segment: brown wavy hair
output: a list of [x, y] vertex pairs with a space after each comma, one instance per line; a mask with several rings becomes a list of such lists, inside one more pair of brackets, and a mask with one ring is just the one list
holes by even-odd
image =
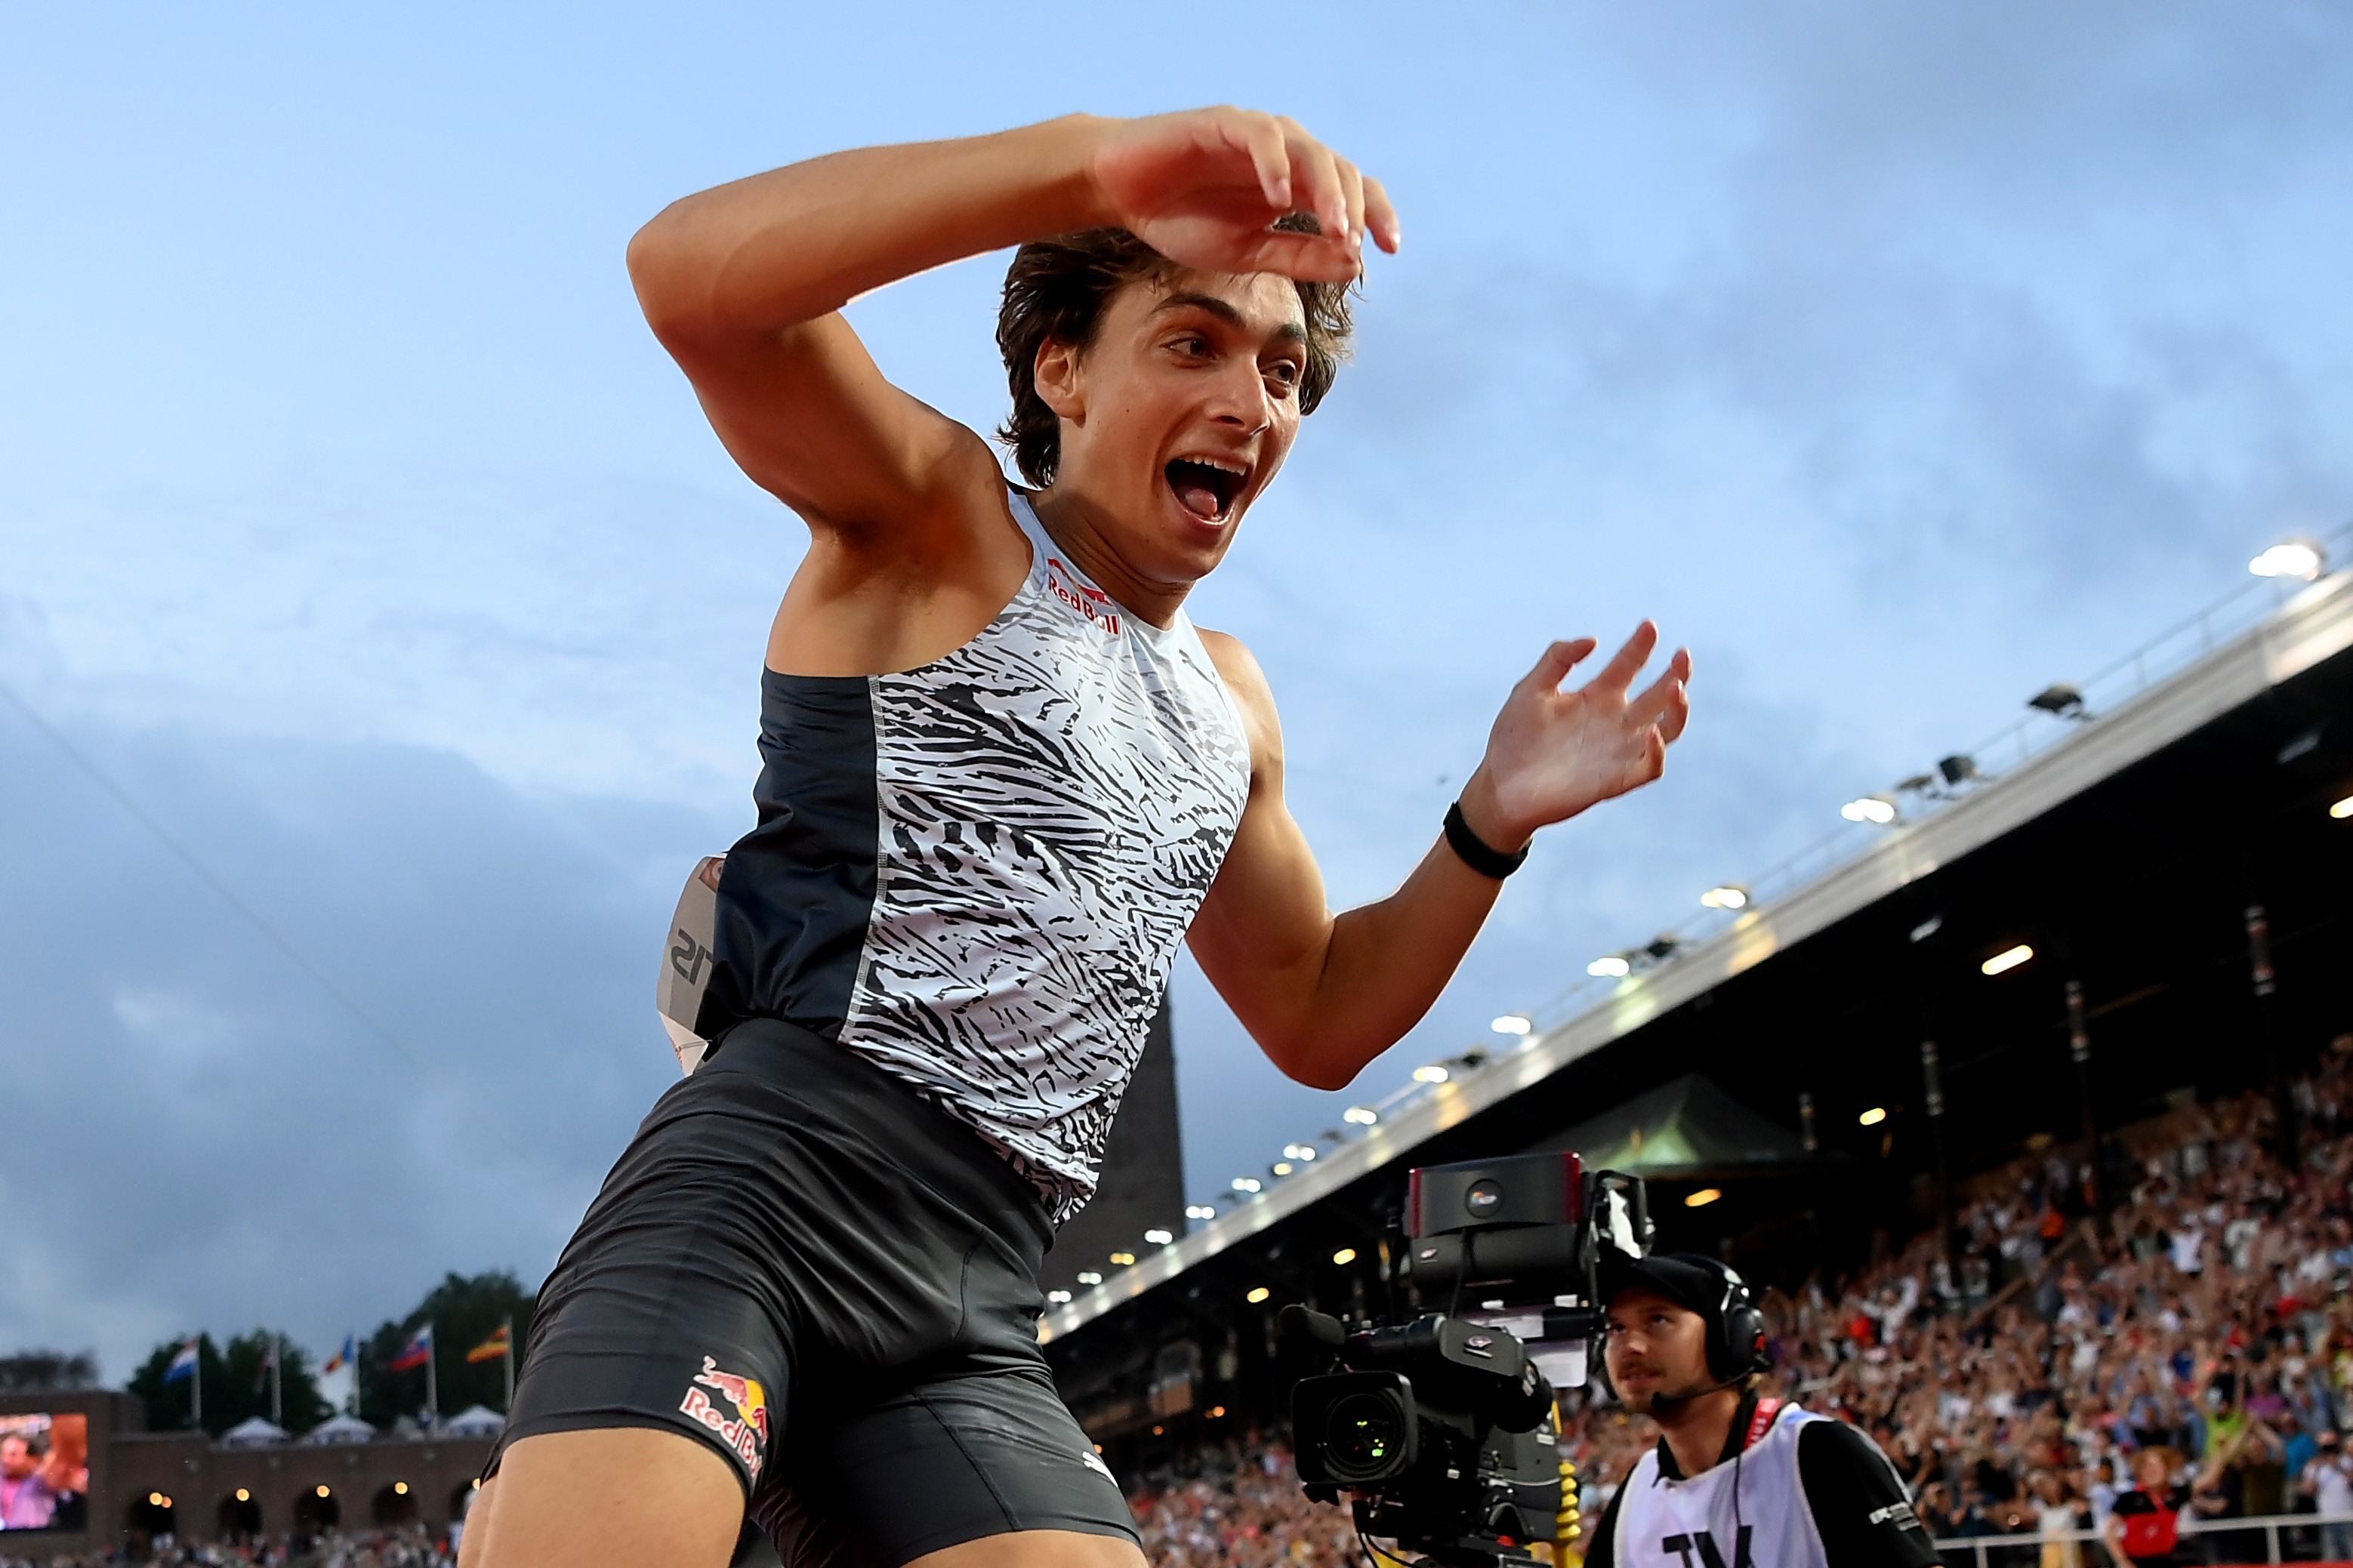
[[[997, 337], [1008, 374], [1013, 409], [997, 432], [1026, 481], [1041, 489], [1052, 483], [1060, 464], [1060, 418], [1038, 393], [1035, 381], [1036, 356], [1047, 342], [1062, 342], [1083, 351], [1092, 346], [1106, 303], [1120, 288], [1140, 279], [1164, 280], [1184, 270], [1124, 228], [1103, 227], [1023, 245], [1017, 253], [1005, 281]], [[1329, 390], [1347, 353], [1353, 324], [1349, 286], [1341, 283], [1293, 280], [1304, 313], [1306, 363], [1299, 387], [1302, 414], [1313, 414]], [[1293, 232], [1321, 233], [1313, 216], [1295, 212], [1273, 226]]]

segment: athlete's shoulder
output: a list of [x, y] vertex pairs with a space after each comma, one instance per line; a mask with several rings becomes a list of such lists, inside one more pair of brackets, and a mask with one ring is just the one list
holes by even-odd
[[1279, 718], [1271, 686], [1261, 665], [1246, 644], [1231, 634], [1197, 626], [1196, 630], [1212, 663], [1251, 728], [1254, 749], [1262, 739], [1280, 746]]

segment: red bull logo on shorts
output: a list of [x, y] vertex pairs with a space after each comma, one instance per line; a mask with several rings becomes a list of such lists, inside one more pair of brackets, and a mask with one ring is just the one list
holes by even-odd
[[[744, 1462], [750, 1479], [758, 1479], [771, 1434], [770, 1410], [763, 1384], [755, 1378], [723, 1372], [707, 1354], [701, 1373], [693, 1377], [679, 1408], [681, 1412], [713, 1433]], [[715, 1390], [720, 1399], [733, 1409], [732, 1419], [704, 1390]]]

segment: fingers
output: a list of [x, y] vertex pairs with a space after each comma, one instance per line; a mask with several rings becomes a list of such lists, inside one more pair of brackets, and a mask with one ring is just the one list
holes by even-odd
[[1249, 154], [1265, 200], [1277, 213], [1292, 210], [1293, 196], [1290, 147], [1283, 124], [1269, 114], [1237, 111], [1221, 117], [1221, 128], [1229, 145], [1238, 145]]
[[[1663, 730], [1665, 721], [1675, 710], [1678, 702], [1687, 716], [1688, 701], [1685, 690], [1692, 667], [1688, 650], [1679, 649], [1660, 677], [1628, 704], [1628, 720], [1636, 724], [1661, 723]], [[1667, 739], [1672, 741], [1682, 728], [1678, 719]]]
[[1607, 665], [1588, 682], [1588, 689], [1615, 689], [1621, 692], [1628, 689], [1654, 649], [1658, 639], [1658, 630], [1654, 622], [1645, 619]]
[[1361, 257], [1365, 221], [1365, 182], [1360, 171], [1351, 163], [1344, 158], [1337, 161], [1345, 205], [1345, 226], [1342, 233], [1346, 245], [1352, 254]]
[[1590, 637], [1555, 642], [1549, 646], [1535, 666], [1520, 683], [1522, 687], [1546, 692], [1556, 692], [1571, 669], [1598, 648], [1598, 641]]
[[1380, 181], [1366, 177], [1363, 182], [1366, 220], [1368, 231], [1382, 249], [1395, 255], [1401, 247], [1401, 229], [1397, 214]]
[[1280, 122], [1288, 138], [1293, 208], [1314, 215], [1326, 240], [1343, 248], [1351, 248], [1348, 205], [1338, 158], [1294, 121], [1284, 117]]

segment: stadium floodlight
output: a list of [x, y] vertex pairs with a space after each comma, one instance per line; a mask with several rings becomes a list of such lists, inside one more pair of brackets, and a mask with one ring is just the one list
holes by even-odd
[[1217, 1210], [1213, 1205], [1192, 1205], [1187, 1206], [1185, 1213], [1187, 1219], [1207, 1220], [1214, 1220], [1217, 1216]]
[[1415, 1081], [1429, 1084], [1443, 1083], [1448, 1080], [1451, 1075], [1448, 1068], [1442, 1064], [1429, 1064], [1416, 1068], [1412, 1076]]
[[1090, 1287], [1102, 1285], [1104, 1277], [1098, 1271], [1091, 1270], [1082, 1270], [1075, 1276], [1077, 1282]]
[[1314, 1144], [1294, 1142], [1284, 1146], [1283, 1154], [1288, 1159], [1303, 1163], [1312, 1163], [1318, 1155]]
[[1702, 894], [1700, 900], [1704, 908], [1738, 910], [1746, 907], [1752, 900], [1752, 891], [1743, 884], [1726, 883], [1710, 889]]
[[1155, 1227], [1146, 1230], [1144, 1234], [1144, 1239], [1148, 1245], [1166, 1246], [1173, 1242], [1174, 1237], [1172, 1232], [1164, 1228]]
[[2063, 683], [2054, 683], [2027, 700], [2029, 707], [2063, 720], [2084, 721], [2092, 717], [2083, 694], [2076, 687]]
[[1357, 1254], [1354, 1247], [1343, 1247], [1336, 1250], [1332, 1256], [1333, 1265], [1345, 1267], [1356, 1260]]
[[1133, 1266], [1137, 1258], [1134, 1253], [1124, 1250], [1109, 1253], [1108, 1259], [1113, 1265], [1123, 1268]]
[[1246, 1293], [1246, 1300], [1251, 1304], [1259, 1304], [1267, 1300], [1271, 1293], [1269, 1288], [1258, 1285]]
[[1683, 1201], [1685, 1207], [1694, 1208], [1704, 1206], [1716, 1201], [1723, 1196], [1722, 1189], [1707, 1186], [1687, 1195]]
[[1047, 1300], [1050, 1304], [1066, 1304], [1073, 1300], [1073, 1293], [1068, 1289], [1055, 1289], [1047, 1292]]
[[1891, 797], [1882, 795], [1872, 795], [1852, 800], [1841, 807], [1841, 816], [1852, 822], [1885, 826], [1894, 823], [1898, 815], [1896, 804]]
[[1630, 960], [1624, 954], [1609, 954], [1591, 961], [1587, 967], [1588, 974], [1600, 978], [1621, 978], [1630, 973], [1631, 966]]
[[1863, 1126], [1874, 1126], [1885, 1121], [1889, 1112], [1883, 1107], [1873, 1107], [1862, 1112], [1858, 1118], [1859, 1123]]
[[1491, 1023], [1491, 1029], [1496, 1033], [1509, 1036], [1525, 1037], [1531, 1033], [1534, 1027], [1532, 1019], [1523, 1014], [1511, 1013], [1496, 1016]]
[[1377, 1111], [1367, 1106], [1352, 1106], [1344, 1110], [1343, 1120], [1353, 1125], [1368, 1127], [1377, 1124], [1379, 1119]]
[[1280, 1161], [1273, 1163], [1270, 1168], [1271, 1174], [1277, 1178], [1286, 1177], [1293, 1173], [1294, 1167], [1288, 1161]]
[[2342, 820], [2353, 817], [2353, 795], [2348, 795], [2334, 803], [2329, 808], [2329, 816], [2334, 819]]
[[2010, 947], [1985, 960], [1980, 966], [1982, 973], [1989, 976], [1998, 975], [2025, 963], [2033, 958], [2034, 951], [2030, 944], [2021, 943]]
[[1248, 1176], [1238, 1176], [1232, 1179], [1231, 1187], [1236, 1193], [1257, 1194], [1262, 1190], [1263, 1184], [1256, 1178]]
[[2249, 562], [2249, 571], [2258, 576], [2314, 581], [2327, 571], [2327, 562], [2326, 549], [2318, 541], [2301, 537], [2282, 542], [2270, 547]]

